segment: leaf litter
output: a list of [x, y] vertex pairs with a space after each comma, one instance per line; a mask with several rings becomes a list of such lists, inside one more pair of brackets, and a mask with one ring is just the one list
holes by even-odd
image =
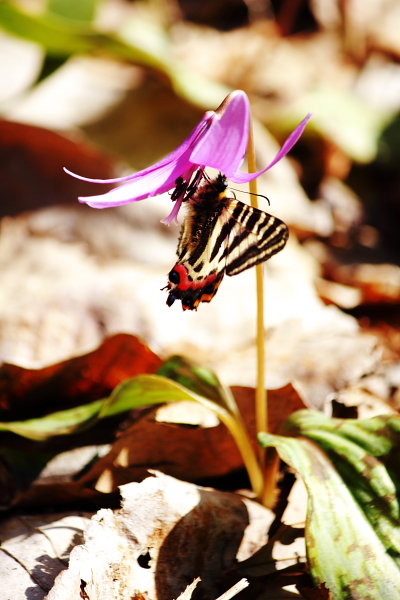
[[[398, 54], [398, 44], [390, 32], [396, 21], [395, 3], [387, 2], [373, 20], [368, 9], [360, 22], [355, 10], [342, 15], [339, 3], [311, 3], [312, 10], [321, 30], [316, 34], [281, 37], [272, 22], [255, 24], [226, 34], [180, 22], [171, 28], [176, 54], [197, 71], [252, 92], [255, 114], [279, 136], [289, 127], [287, 113], [302, 112], [304, 103], [316, 105], [315, 131], [324, 139], [324, 150], [314, 153], [314, 162], [323, 174], [314, 202], [307, 199], [291, 164], [283, 163], [260, 182], [261, 191], [273, 201], [273, 209], [292, 226], [292, 245], [268, 266], [267, 324], [268, 328], [267, 384], [277, 392], [270, 391], [272, 431], [297, 408], [308, 406], [341, 416], [341, 411], [358, 411], [360, 418], [397, 411], [400, 380], [396, 376], [399, 354], [396, 325], [385, 322], [389, 313], [370, 317], [369, 306], [398, 308], [397, 265], [392, 253], [381, 255], [382, 235], [361, 206], [360, 196], [351, 196], [341, 184], [355, 159], [366, 162], [378, 154], [380, 131], [398, 108], [397, 73], [390, 53]], [[13, 212], [34, 211], [1, 220], [1, 257], [0, 336], [2, 407], [9, 405], [9, 421], [42, 416], [68, 407], [68, 400], [78, 407], [106, 397], [120, 380], [133, 375], [128, 364], [110, 368], [110, 379], [102, 390], [86, 376], [85, 357], [71, 358], [99, 348], [96, 358], [100, 367], [105, 345], [119, 332], [140, 337], [151, 346], [132, 356], [132, 367], [143, 352], [157, 364], [174, 351], [213, 367], [226, 385], [234, 385], [233, 391], [251, 431], [255, 417], [247, 409], [254, 393], [253, 298], [251, 274], [227, 281], [212, 304], [187, 320], [165, 308], [161, 288], [174, 258], [177, 230], [161, 231], [157, 221], [164, 215], [167, 197], [112, 212], [94, 213], [73, 205], [75, 194], [64, 189], [70, 183], [55, 177], [46, 198], [35, 195], [50, 175], [45, 159], [41, 176], [24, 196], [19, 191]], [[225, 477], [240, 470], [242, 461], [226, 429], [203, 412], [186, 411], [183, 402], [178, 415], [163, 407], [99, 421], [93, 429], [74, 434], [72, 449], [66, 435], [44, 442], [20, 441], [12, 433], [3, 434], [12, 452], [2, 456], [2, 475], [7, 483], [3, 503], [31, 507], [67, 505], [83, 498], [93, 503], [91, 509], [106, 505], [112, 495], [118, 505], [117, 487], [145, 478], [149, 467], [166, 467], [166, 472], [190, 481]], [[97, 105], [110, 113], [90, 125], [90, 114], [70, 112], [74, 119], [67, 121], [69, 99], [57, 106], [60, 128], [83, 123], [91, 139], [116, 151], [138, 169], [152, 162], [151, 152], [167, 153], [168, 139], [156, 146], [157, 129], [168, 123], [179, 102], [168, 88], [136, 71], [124, 70], [122, 84], [115, 86], [111, 65]], [[300, 530], [288, 557], [294, 560], [298, 587], [305, 598], [332, 597], [323, 584], [312, 590], [296, 561], [304, 556], [304, 489], [296, 482], [281, 521]], [[36, 576], [37, 563], [23, 553], [28, 540], [36, 535], [16, 533], [13, 549], [25, 567], [4, 551], [1, 555], [10, 572], [19, 568], [13, 600], [30, 595], [44, 598], [45, 590], [33, 581], [25, 566]], [[140, 144], [125, 139], [116, 123], [133, 108], [148, 115], [149, 143], [142, 134]], [[106, 528], [118, 522], [125, 536], [122, 513], [105, 512], [104, 525], [96, 515], [80, 553], [95, 548]], [[299, 596], [293, 585], [288, 588], [289, 572], [278, 589], [271, 580], [256, 589], [254, 581], [240, 594], [275, 598]], [[81, 385], [64, 394], [62, 375], [56, 387], [51, 371], [62, 360], [66, 369], [84, 375]], [[47, 102], [35, 104], [29, 96], [20, 117], [34, 125]], [[273, 141], [258, 130], [260, 167], [273, 151]], [[182, 139], [200, 115], [182, 103]], [[6, 460], [21, 451], [32, 460], [11, 473]], [[139, 568], [141, 584], [155, 565], [152, 554], [143, 541], [143, 564], [151, 563], [150, 569]], [[273, 560], [287, 566], [284, 535], [274, 549]], [[193, 572], [175, 594], [162, 579], [168, 599], [177, 597], [200, 574]], [[340, 18], [348, 24], [347, 56], [357, 60], [343, 60]], [[77, 599], [88, 594], [86, 583], [96, 586], [88, 570], [77, 588]], [[66, 146], [64, 156], [75, 156], [82, 167], [82, 145]], [[7, 168], [3, 210], [9, 215], [10, 180]], [[166, 107], [151, 134], [150, 124], [159, 107], [156, 98]], [[31, 142], [25, 149], [37, 166], [40, 152]], [[31, 556], [55, 554], [41, 543]], [[92, 64], [74, 66], [94, 70], [108, 69], [94, 59]], [[100, 158], [102, 178], [111, 167], [109, 158]], [[249, 555], [254, 552], [269, 528], [265, 523]], [[39, 581], [50, 588], [56, 572]], [[56, 140], [37, 128], [37, 139]], [[19, 125], [3, 123], [16, 137]], [[88, 160], [88, 175], [95, 176], [95, 163]], [[47, 101], [58, 91], [54, 77]], [[315, 140], [306, 139], [304, 146], [320, 148]], [[111, 585], [123, 586], [119, 571]], [[108, 380], [99, 367], [98, 385]], [[154, 517], [154, 507], [148, 505], [146, 516]], [[94, 565], [107, 571], [110, 561]], [[27, 376], [30, 389], [20, 388]], [[6, 143], [3, 156], [8, 156], [11, 148]], [[332, 93], [332, 80], [341, 93]], [[48, 393], [42, 395], [41, 376]], [[86, 94], [95, 80], [89, 78]], [[72, 561], [71, 568], [85, 567]], [[165, 576], [164, 562], [158, 575]]]

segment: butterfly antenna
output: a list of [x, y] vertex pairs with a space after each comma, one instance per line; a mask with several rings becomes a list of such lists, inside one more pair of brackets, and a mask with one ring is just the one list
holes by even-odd
[[244, 190], [237, 190], [233, 188], [229, 187], [230, 190], [232, 191], [236, 191], [246, 193], [250, 195], [253, 195], [264, 198], [268, 203], [270, 206], [270, 200], [265, 195], [257, 194], [252, 192], [248, 192]]

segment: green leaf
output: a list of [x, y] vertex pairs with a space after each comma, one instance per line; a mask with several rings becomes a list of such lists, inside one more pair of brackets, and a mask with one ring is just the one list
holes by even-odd
[[11, 33], [42, 45], [50, 55], [63, 57], [78, 53], [83, 54], [98, 53], [116, 58], [126, 60], [162, 73], [176, 93], [195, 105], [208, 109], [217, 107], [231, 90], [196, 73], [174, 57], [164, 42], [158, 45], [146, 43], [146, 29], [149, 28], [149, 37], [154, 38], [152, 26], [144, 21], [137, 28], [141, 35], [132, 33], [129, 38], [103, 33], [86, 23], [73, 21], [49, 13], [45, 14], [33, 15], [24, 12], [11, 3], [3, 1], [0, 4], [0, 27]]
[[[254, 490], [258, 497], [263, 490], [263, 478], [253, 449], [240, 415], [230, 412], [228, 405], [220, 404], [184, 387], [176, 382], [158, 375], [143, 375], [125, 381], [116, 388], [109, 398], [71, 409], [54, 413], [41, 418], [20, 422], [0, 423], [0, 430], [9, 431], [34, 440], [44, 440], [56, 435], [64, 435], [79, 431], [93, 424], [96, 420], [145, 406], [181, 401], [195, 401], [215, 412], [223, 423], [227, 426], [235, 440], [242, 455]], [[198, 376], [200, 381], [207, 379], [210, 386], [211, 371], [202, 371], [198, 368]]]
[[162, 375], [179, 383], [195, 393], [210, 399], [227, 409], [233, 414], [238, 415], [239, 411], [235, 400], [229, 388], [223, 386], [215, 373], [210, 369], [182, 356], [176, 355], [168, 359], [158, 371], [158, 375]]
[[212, 401], [186, 388], [178, 383], [160, 375], [142, 375], [125, 381], [116, 388], [111, 395], [102, 413], [102, 417], [109, 416], [139, 407], [186, 400], [198, 402], [217, 413], [222, 419], [226, 418], [228, 414], [225, 408], [216, 404]]
[[334, 600], [351, 599], [391, 600], [400, 596], [400, 539], [399, 510], [400, 418], [396, 416], [385, 416], [363, 421], [351, 420], [329, 419], [317, 411], [298, 411], [287, 420], [283, 429], [284, 436], [296, 436], [301, 438], [278, 436], [262, 433], [259, 437], [262, 447], [275, 446], [283, 460], [299, 472], [305, 483], [309, 494], [306, 533], [307, 551], [311, 573], [316, 583], [325, 583], [332, 591]]
[[[240, 415], [233, 398], [230, 403], [229, 397], [230, 391], [225, 390], [225, 398], [221, 398], [217, 395], [218, 401], [212, 400], [189, 389], [172, 380], [159, 375], [142, 375], [124, 382], [114, 390], [101, 414], [102, 417], [111, 415], [121, 411], [148, 405], [186, 400], [197, 402], [216, 413], [232, 434], [241, 453], [251, 481], [253, 490], [258, 498], [261, 494], [263, 489], [263, 476], [246, 430]], [[192, 363], [176, 356], [166, 369], [173, 375], [179, 376], [183, 373], [189, 383], [198, 389], [202, 385], [208, 386], [209, 391], [217, 394], [217, 390], [223, 389], [215, 374], [207, 369], [197, 366], [189, 368]], [[179, 371], [182, 366], [183, 372]]]
[[23, 421], [6, 422], [0, 423], [0, 430], [9, 431], [34, 440], [42, 441], [56, 435], [66, 435], [80, 431], [94, 424], [98, 419], [108, 417], [140, 407], [159, 404], [186, 400], [198, 402], [217, 413], [223, 421], [230, 421], [231, 417], [226, 409], [203, 397], [166, 378], [155, 375], [144, 375], [127, 380], [115, 388], [110, 397], [70, 409], [53, 413], [40, 418]]
[[48, 4], [47, 7], [49, 12], [73, 20], [85, 22], [91, 22], [94, 18], [99, 0], [48, 0]]
[[51, 54], [59, 56], [67, 56], [74, 53], [83, 53], [90, 52], [95, 45], [94, 34], [89, 27], [85, 25], [79, 26], [73, 26], [67, 21], [48, 15], [31, 15], [20, 10], [15, 6], [7, 2], [0, 2], [0, 26], [11, 33], [18, 36], [43, 45], [47, 51]]
[[368, 163], [375, 159], [378, 151], [381, 134], [393, 117], [394, 111], [376, 107], [370, 104], [351, 91], [330, 85], [322, 84], [316, 86], [311, 92], [299, 98], [291, 108], [291, 116], [299, 118], [304, 114], [311, 110], [313, 111], [312, 126], [326, 138], [332, 141], [354, 160], [363, 163]]
[[8, 431], [33, 440], [42, 441], [57, 435], [65, 435], [75, 433], [93, 425], [95, 421], [99, 418], [100, 413], [104, 406], [105, 402], [103, 399], [89, 404], [62, 411], [53, 413], [40, 418], [23, 421], [6, 422], [0, 423], [0, 431]]

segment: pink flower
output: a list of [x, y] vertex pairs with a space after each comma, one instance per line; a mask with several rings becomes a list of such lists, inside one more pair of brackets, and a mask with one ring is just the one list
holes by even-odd
[[245, 92], [238, 90], [229, 94], [217, 110], [207, 112], [192, 133], [175, 151], [151, 167], [125, 177], [106, 180], [91, 179], [77, 175], [65, 169], [67, 173], [81, 180], [96, 183], [122, 183], [124, 184], [102, 195], [78, 198], [80, 202], [85, 203], [94, 208], [114, 207], [155, 196], [176, 188], [173, 198], [176, 202], [171, 213], [163, 222], [170, 224], [177, 217], [182, 201], [186, 199], [192, 177], [199, 168], [201, 173], [207, 165], [218, 170], [235, 183], [244, 183], [252, 180], [268, 170], [286, 155], [298, 140], [302, 134], [311, 114], [304, 119], [288, 138], [272, 162], [264, 169], [256, 173], [245, 173], [239, 170], [243, 162], [248, 142], [251, 110], [249, 101]]

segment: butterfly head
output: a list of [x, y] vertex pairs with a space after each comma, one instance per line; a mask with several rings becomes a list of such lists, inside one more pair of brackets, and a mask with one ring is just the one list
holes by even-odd
[[224, 195], [228, 187], [228, 183], [227, 179], [224, 174], [220, 173], [218, 175], [214, 180], [210, 180], [204, 172], [205, 182], [199, 187], [198, 192], [200, 196], [205, 195], [210, 195], [213, 197], [217, 198], [222, 195]]

